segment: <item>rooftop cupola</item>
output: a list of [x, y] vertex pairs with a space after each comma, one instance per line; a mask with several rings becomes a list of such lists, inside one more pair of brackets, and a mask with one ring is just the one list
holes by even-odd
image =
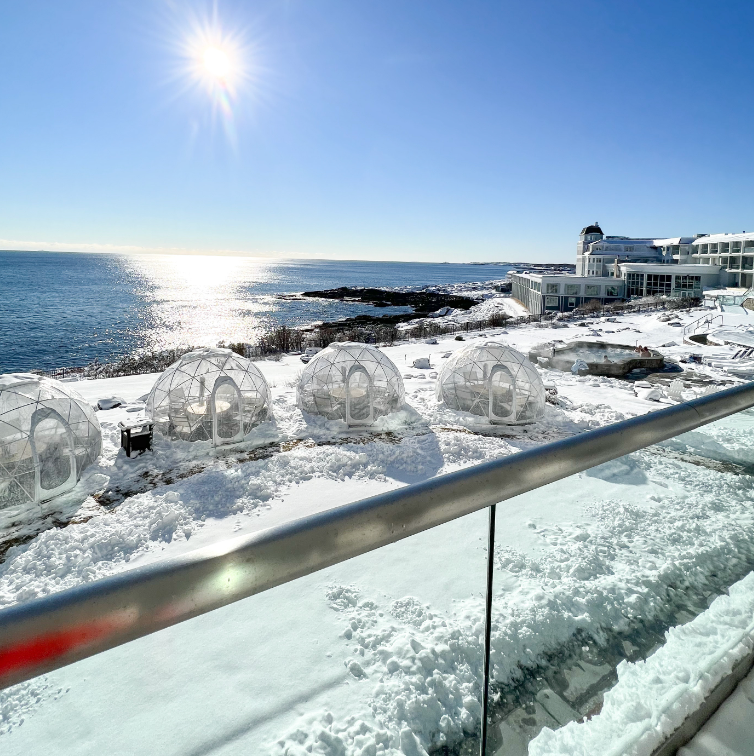
[[595, 235], [599, 235], [599, 239], [603, 237], [603, 233], [600, 227], [598, 222], [595, 223], [586, 227], [582, 229], [581, 234], [582, 237]]

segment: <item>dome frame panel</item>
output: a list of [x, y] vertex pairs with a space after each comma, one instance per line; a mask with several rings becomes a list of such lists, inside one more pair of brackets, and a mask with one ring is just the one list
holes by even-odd
[[[220, 348], [204, 348], [187, 353], [165, 370], [156, 381], [147, 399], [147, 411], [153, 420], [155, 429], [165, 437], [174, 440], [207, 441], [216, 446], [241, 442], [260, 423], [273, 419], [271, 392], [264, 376], [255, 364], [228, 349]], [[233, 391], [223, 389], [219, 398], [218, 393], [222, 386], [233, 387]]]
[[93, 463], [101, 453], [101, 429], [94, 410], [79, 394], [66, 385], [54, 380], [30, 374], [7, 374], [0, 376], [0, 514], [10, 516], [14, 512], [22, 513], [24, 509], [50, 500], [73, 489], [87, 467]]
[[324, 417], [329, 420], [341, 420], [351, 427], [368, 427], [378, 419], [400, 409], [405, 402], [405, 391], [400, 373], [389, 357], [376, 347], [358, 342], [335, 342], [314, 356], [303, 371], [297, 387], [297, 405], [304, 414]]
[[444, 366], [438, 379], [436, 390], [437, 401], [456, 411], [463, 411], [487, 418], [490, 423], [511, 425], [524, 424], [536, 422], [544, 417], [546, 394], [543, 382], [538, 372], [525, 355], [499, 342], [488, 342], [481, 344], [471, 344], [452, 355]]

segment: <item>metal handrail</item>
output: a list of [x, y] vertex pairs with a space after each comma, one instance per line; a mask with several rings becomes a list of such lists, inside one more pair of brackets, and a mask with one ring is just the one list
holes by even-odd
[[[90, 656], [487, 507], [754, 406], [754, 383], [750, 383], [622, 422], [325, 511], [265, 530], [187, 553], [0, 611], [0, 688], [7, 687]], [[506, 516], [503, 507], [497, 516]]]
[[694, 335], [703, 327], [712, 325], [716, 319], [720, 318], [720, 325], [724, 325], [723, 315], [718, 313], [719, 314], [706, 314], [696, 320], [685, 326], [682, 332], [682, 336], [686, 336], [688, 334]]

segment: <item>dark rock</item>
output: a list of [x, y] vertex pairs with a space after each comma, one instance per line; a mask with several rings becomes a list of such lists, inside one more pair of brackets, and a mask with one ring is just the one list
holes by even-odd
[[372, 288], [352, 287], [340, 287], [335, 289], [316, 291], [303, 292], [302, 296], [358, 302], [381, 307], [392, 306], [405, 306], [412, 307], [417, 315], [433, 312], [443, 307], [448, 307], [467, 310], [481, 301], [467, 297], [428, 291], [402, 292]]

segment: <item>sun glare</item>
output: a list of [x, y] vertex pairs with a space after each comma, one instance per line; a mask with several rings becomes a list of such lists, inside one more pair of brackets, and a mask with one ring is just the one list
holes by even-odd
[[233, 148], [237, 147], [237, 132], [236, 121], [239, 115], [248, 112], [251, 99], [256, 96], [259, 82], [258, 45], [249, 39], [249, 30], [227, 19], [221, 24], [216, 2], [210, 11], [182, 13], [180, 19], [176, 17], [172, 24], [177, 55], [168, 82], [175, 87], [175, 97], [189, 95], [194, 99], [196, 117], [191, 121], [192, 135], [205, 128], [213, 131], [217, 126], [221, 127]]
[[203, 52], [202, 59], [205, 70], [211, 75], [219, 79], [226, 79], [231, 71], [231, 62], [226, 52], [221, 49], [214, 47], [209, 47]]

